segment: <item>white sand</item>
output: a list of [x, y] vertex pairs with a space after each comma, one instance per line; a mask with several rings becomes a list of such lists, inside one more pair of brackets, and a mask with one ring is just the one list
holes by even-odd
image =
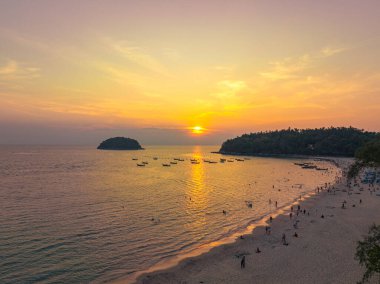
[[[238, 239], [235, 243], [219, 246], [204, 254], [196, 257], [183, 260], [179, 265], [169, 269], [143, 275], [138, 279], [138, 283], [262, 283], [355, 283], [360, 280], [364, 270], [354, 258], [357, 243], [368, 231], [369, 226], [374, 223], [380, 224], [380, 197], [370, 193], [367, 186], [361, 186], [364, 191], [355, 188], [350, 196], [347, 192], [348, 187], [341, 183], [334, 186], [337, 190], [335, 194], [324, 191], [304, 201], [300, 204], [302, 210], [305, 209], [311, 215], [301, 214], [297, 217], [289, 218], [289, 211], [275, 218], [271, 225], [272, 231], [271, 235], [265, 235], [265, 227], [257, 227], [252, 234], [244, 236], [244, 239]], [[240, 268], [241, 257], [236, 256], [240, 254], [246, 254], [246, 266], [244, 270]], [[282, 245], [281, 238], [285, 232], [289, 246]], [[347, 209], [341, 209], [342, 201], [347, 200]], [[298, 229], [294, 229], [293, 225], [296, 218], [299, 220]], [[255, 253], [257, 246], [262, 250], [260, 254]], [[298, 238], [292, 236], [296, 230]], [[358, 203], [361, 198], [363, 203]], [[322, 213], [326, 218], [321, 218]], [[376, 283], [374, 278], [371, 283]]]

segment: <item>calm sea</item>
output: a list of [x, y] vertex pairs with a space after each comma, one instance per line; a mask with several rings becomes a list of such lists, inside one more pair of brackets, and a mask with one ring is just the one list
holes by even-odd
[[[327, 182], [332, 182], [339, 170], [329, 163], [320, 161], [314, 163], [330, 171], [305, 170], [293, 164], [304, 160], [297, 159], [251, 158], [237, 162], [233, 156], [221, 156], [210, 152], [218, 150], [219, 146], [152, 146], [143, 151], [102, 151], [89, 147], [74, 147], [0, 146], [0, 283], [54, 283], [106, 282], [125, 277], [131, 273], [149, 268], [158, 262], [194, 250], [200, 246], [230, 235], [263, 216], [275, 210], [274, 201], [278, 202], [279, 207], [289, 204], [296, 198]], [[169, 163], [175, 158], [184, 159], [164, 168], [163, 163]], [[219, 163], [219, 158], [227, 158], [234, 162]], [[198, 159], [200, 164], [192, 164], [189, 159]], [[144, 161], [149, 163], [144, 167], [137, 167]], [[203, 159], [218, 162], [208, 164]]]

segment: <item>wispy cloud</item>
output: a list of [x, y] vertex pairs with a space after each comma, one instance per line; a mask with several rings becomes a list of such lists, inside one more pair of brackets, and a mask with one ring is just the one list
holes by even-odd
[[242, 90], [247, 88], [247, 85], [245, 81], [239, 80], [223, 80], [218, 82], [217, 81], [218, 92], [214, 94], [215, 97], [224, 99], [231, 98], [235, 97], [239, 91], [240, 92]]
[[111, 47], [113, 51], [115, 51], [124, 58], [130, 62], [135, 64], [138, 66], [150, 71], [163, 75], [169, 76], [169, 72], [160, 61], [150, 54], [143, 48], [137, 45], [131, 43], [127, 41], [114, 41], [107, 39], [106, 41], [109, 47]]
[[326, 47], [321, 50], [321, 54], [325, 57], [329, 57], [340, 53], [345, 51], [346, 49], [347, 48], [337, 47]]
[[259, 73], [262, 77], [272, 80], [280, 80], [289, 79], [297, 77], [299, 73], [310, 67], [311, 63], [312, 63], [313, 59], [310, 55], [306, 54], [296, 58], [286, 58], [282, 60], [276, 61], [270, 63], [271, 68], [267, 71]]
[[269, 64], [271, 67], [267, 71], [259, 72], [260, 76], [273, 81], [280, 80], [298, 79], [301, 77], [305, 77], [305, 71], [314, 67], [317, 62], [333, 56], [343, 52], [347, 50], [347, 48], [339, 47], [335, 47], [327, 46], [322, 49], [318, 52], [311, 53], [307, 53], [301, 56], [297, 57], [289, 57], [281, 60], [270, 62]]
[[35, 67], [28, 66], [24, 64], [18, 62], [14, 60], [7, 60], [7, 61], [4, 65], [0, 66], [0, 82], [15, 81], [23, 79], [32, 79], [40, 76], [40, 69]]

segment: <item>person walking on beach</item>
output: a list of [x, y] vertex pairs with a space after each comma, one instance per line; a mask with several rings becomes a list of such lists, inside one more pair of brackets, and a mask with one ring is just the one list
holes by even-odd
[[286, 236], [284, 232], [282, 236], [282, 241], [283, 245], [288, 245], [287, 241], [286, 240]]
[[245, 268], [245, 257], [244, 255], [241, 261], [241, 269]]

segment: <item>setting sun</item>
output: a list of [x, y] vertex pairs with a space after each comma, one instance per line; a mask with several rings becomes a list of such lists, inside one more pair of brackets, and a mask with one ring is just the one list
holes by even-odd
[[197, 134], [203, 134], [203, 133], [205, 129], [203, 127], [199, 126], [195, 126], [191, 128], [192, 132], [192, 133]]

